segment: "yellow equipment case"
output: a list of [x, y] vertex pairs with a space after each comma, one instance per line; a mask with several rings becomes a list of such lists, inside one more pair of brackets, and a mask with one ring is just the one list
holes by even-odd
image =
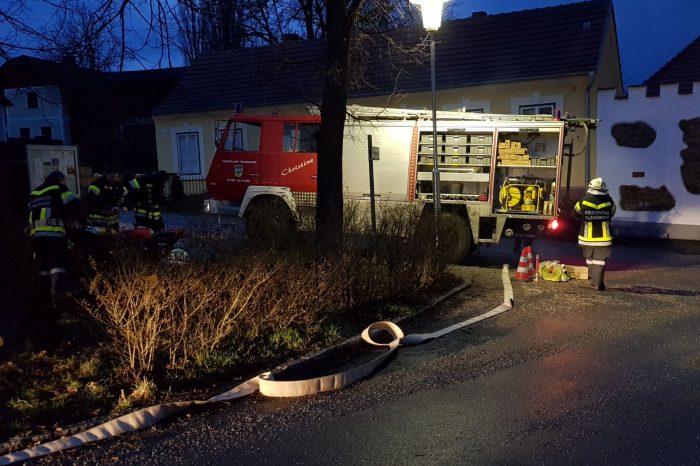
[[501, 205], [497, 212], [508, 213], [535, 214], [543, 214], [543, 205], [549, 193], [547, 188], [551, 185], [553, 180], [549, 179], [521, 177], [510, 177], [505, 179], [503, 184], [499, 192], [499, 200]]

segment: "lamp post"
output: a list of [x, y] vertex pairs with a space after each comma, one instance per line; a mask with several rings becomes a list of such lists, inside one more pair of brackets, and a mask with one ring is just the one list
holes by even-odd
[[422, 15], [424, 28], [428, 32], [430, 40], [431, 81], [432, 113], [433, 145], [433, 197], [436, 228], [440, 212], [440, 176], [438, 167], [437, 144], [436, 103], [435, 45], [434, 32], [438, 30], [441, 24], [442, 10], [443, 4], [448, 0], [410, 0], [410, 2], [420, 7]]

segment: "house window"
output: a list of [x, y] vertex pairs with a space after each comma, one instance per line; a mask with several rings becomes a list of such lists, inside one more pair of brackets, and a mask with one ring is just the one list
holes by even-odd
[[42, 137], [47, 139], [50, 140], [52, 139], [52, 130], [50, 126], [44, 126], [42, 127], [41, 128], [41, 135]]
[[27, 107], [30, 108], [38, 108], [38, 94], [35, 92], [28, 92], [27, 95]]
[[313, 153], [317, 152], [317, 140], [320, 124], [307, 124], [285, 123], [283, 131], [283, 151], [286, 152]]
[[542, 104], [524, 105], [519, 105], [519, 114], [524, 115], [553, 115], [556, 105], [555, 103], [540, 103]]
[[198, 132], [176, 133], [178, 165], [178, 173], [181, 175], [201, 175], [201, 166], [199, 146], [199, 136]]
[[21, 139], [29, 139], [31, 136], [30, 128], [23, 127], [19, 129], [19, 135]]

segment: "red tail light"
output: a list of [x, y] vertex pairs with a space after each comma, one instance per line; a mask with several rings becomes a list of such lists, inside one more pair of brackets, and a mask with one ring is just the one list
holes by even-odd
[[557, 230], [560, 226], [559, 220], [555, 219], [550, 222], [549, 226], [552, 231]]

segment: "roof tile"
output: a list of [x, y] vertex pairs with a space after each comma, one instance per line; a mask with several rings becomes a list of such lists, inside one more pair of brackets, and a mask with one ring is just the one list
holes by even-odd
[[[584, 74], [597, 68], [607, 24], [612, 8], [611, 0], [591, 0], [572, 4], [447, 21], [436, 34], [436, 87], [441, 89]], [[246, 107], [269, 106], [304, 101], [320, 102], [326, 49], [324, 40], [290, 42], [279, 45], [236, 50], [200, 57], [185, 74], [174, 91], [156, 108], [157, 115], [231, 109], [239, 102]], [[409, 60], [377, 39], [373, 44], [368, 44], [363, 85], [350, 89], [350, 96], [383, 95], [392, 92], [416, 92], [430, 89], [430, 65], [428, 53], [424, 53], [413, 60]], [[389, 33], [393, 40], [408, 47], [418, 44], [427, 36], [422, 28], [415, 27]]]
[[685, 90], [689, 85], [692, 89], [692, 82], [700, 82], [700, 35], [698, 37], [643, 83], [646, 85], [652, 85], [671, 84], [680, 83]]

